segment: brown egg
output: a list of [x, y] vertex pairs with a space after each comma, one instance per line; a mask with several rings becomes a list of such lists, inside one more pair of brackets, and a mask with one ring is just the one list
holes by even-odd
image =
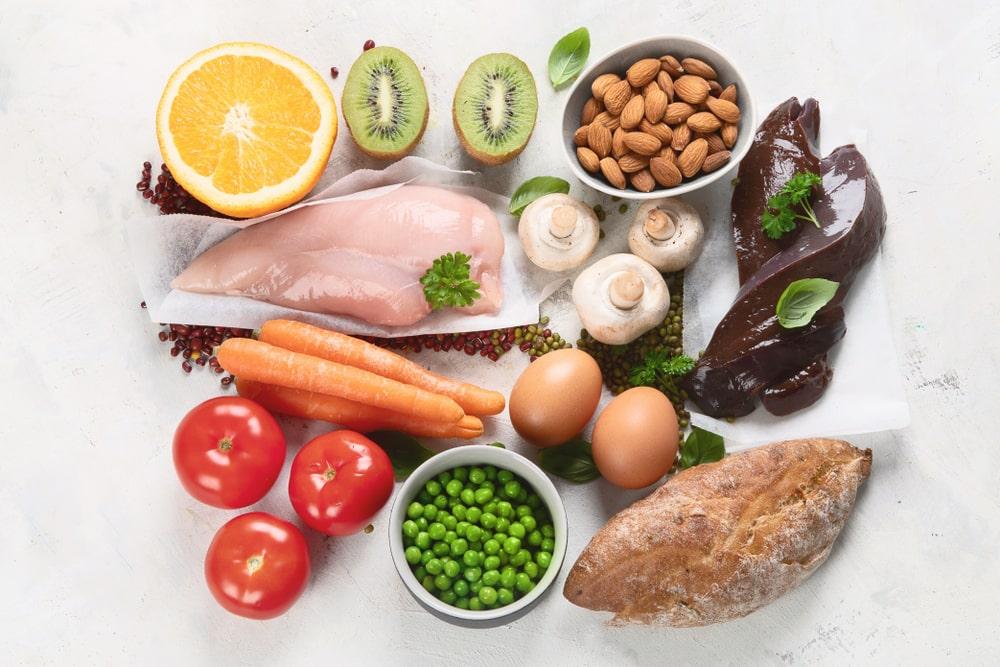
[[562, 349], [547, 353], [532, 363], [521, 373], [510, 394], [509, 411], [512, 424], [521, 437], [539, 447], [548, 447], [562, 444], [581, 432], [594, 414], [600, 399], [602, 384], [601, 370], [592, 356], [577, 349]]
[[677, 454], [679, 430], [675, 409], [664, 394], [650, 387], [637, 387], [624, 392], [612, 400], [597, 418], [592, 437], [592, 450], [596, 465], [603, 477], [613, 484], [627, 489], [637, 489], [651, 485], [665, 475], [671, 467]]

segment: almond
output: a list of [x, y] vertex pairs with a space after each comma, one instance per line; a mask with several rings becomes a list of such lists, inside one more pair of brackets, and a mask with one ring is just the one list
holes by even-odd
[[662, 70], [657, 76], [657, 85], [668, 95], [668, 101], [674, 101], [674, 90], [673, 81], [668, 73]]
[[669, 99], [666, 93], [661, 90], [658, 87], [645, 95], [645, 118], [651, 123], [657, 123], [661, 121], [669, 104]]
[[691, 141], [692, 137], [692, 132], [690, 127], [684, 123], [673, 127], [673, 135], [671, 143], [671, 147], [677, 151], [683, 151]]
[[635, 95], [624, 107], [619, 118], [621, 127], [627, 130], [630, 130], [638, 126], [644, 115], [644, 97], [641, 95]]
[[576, 151], [579, 163], [586, 172], [594, 173], [598, 171], [600, 159], [594, 151], [586, 147], [579, 147]]
[[703, 139], [696, 139], [688, 144], [678, 157], [678, 168], [685, 177], [690, 178], [697, 174], [701, 169], [708, 155], [708, 151], [707, 142]]
[[659, 158], [664, 159], [676, 165], [676, 160], [677, 154], [672, 148], [668, 146], [664, 146], [661, 150], [658, 156]]
[[660, 150], [662, 145], [661, 141], [652, 135], [641, 132], [627, 132], [624, 137], [624, 143], [630, 150], [640, 155], [647, 156], [655, 155]]
[[630, 84], [637, 88], [641, 88], [655, 79], [656, 76], [660, 69], [661, 64], [659, 60], [652, 58], [637, 61], [626, 71], [626, 77]]
[[685, 122], [691, 115], [695, 113], [695, 108], [685, 102], [673, 102], [667, 106], [663, 120], [666, 123], [671, 126]]
[[593, 96], [598, 100], [602, 100], [608, 87], [620, 81], [621, 77], [613, 73], [607, 73], [599, 76], [592, 82], [591, 89]]
[[672, 55], [663, 55], [659, 60], [661, 69], [669, 74], [672, 78], [676, 78], [682, 75], [684, 71], [679, 60]]
[[584, 105], [581, 114], [580, 125], [588, 125], [593, 122], [594, 118], [602, 111], [602, 106], [601, 102], [594, 98], [590, 98]]
[[740, 118], [740, 111], [738, 106], [731, 102], [710, 96], [706, 101], [709, 110], [720, 120], [726, 123], [737, 123]]
[[709, 80], [710, 94], [716, 96], [720, 95], [723, 89], [721, 85], [715, 80]]
[[628, 81], [622, 80], [609, 86], [605, 91], [603, 102], [607, 111], [611, 114], [616, 116], [620, 114], [630, 99], [632, 94], [631, 86]]
[[703, 138], [708, 142], [708, 150], [710, 155], [714, 153], [727, 150], [725, 144], [717, 132], [703, 136]]
[[607, 157], [611, 149], [612, 139], [611, 131], [602, 123], [594, 122], [589, 125], [587, 139], [589, 148], [593, 150], [599, 158]]
[[625, 177], [617, 162], [612, 157], [604, 157], [599, 163], [600, 171], [612, 186], [619, 189], [624, 189], [626, 185]]
[[656, 79], [645, 86], [642, 91], [642, 96], [647, 96], [654, 91], [658, 91], [662, 92], [662, 90], [659, 86]]
[[705, 173], [709, 173], [718, 169], [728, 162], [732, 154], [728, 151], [722, 151], [707, 155], [702, 166], [702, 171]]
[[594, 122], [602, 124], [612, 131], [618, 128], [620, 124], [618, 116], [614, 116], [604, 110], [595, 117]]
[[709, 64], [699, 59], [689, 57], [680, 61], [680, 65], [686, 73], [698, 76], [708, 80], [713, 80], [717, 78], [717, 73]]
[[634, 153], [627, 153], [618, 159], [618, 164], [621, 170], [626, 173], [635, 173], [648, 166], [650, 158], [646, 156], [642, 156]]
[[704, 133], [710, 133], [716, 131], [721, 128], [722, 123], [712, 112], [699, 112], [690, 116], [685, 123], [694, 131]]
[[738, 126], [734, 124], [724, 124], [720, 131], [720, 136], [726, 148], [732, 148], [736, 143], [738, 136]]
[[577, 129], [574, 134], [573, 140], [575, 145], [579, 147], [584, 147], [588, 146], [588, 141], [587, 137], [589, 125], [584, 125]]
[[738, 93], [737, 89], [736, 84], [731, 84], [725, 88], [718, 96], [721, 99], [736, 104], [738, 100]]
[[623, 156], [628, 151], [624, 143], [625, 130], [620, 127], [614, 131], [612, 138], [612, 144], [611, 155], [617, 159]]
[[656, 182], [665, 187], [674, 187], [680, 184], [682, 180], [682, 174], [674, 163], [667, 158], [657, 157], [650, 160], [649, 167], [650, 172]]
[[639, 126], [639, 130], [655, 137], [661, 141], [664, 145], [671, 143], [673, 133], [669, 126], [663, 123], [652, 123], [644, 119]]
[[641, 192], [650, 192], [656, 187], [656, 183], [649, 169], [644, 169], [631, 175], [629, 180], [634, 188]]
[[[691, 104], [698, 104], [704, 102], [707, 98], [710, 92], [710, 87], [704, 78], [697, 76], [685, 74], [674, 81], [674, 88], [676, 96], [682, 100]], [[605, 100], [606, 106], [608, 103], [607, 98]]]

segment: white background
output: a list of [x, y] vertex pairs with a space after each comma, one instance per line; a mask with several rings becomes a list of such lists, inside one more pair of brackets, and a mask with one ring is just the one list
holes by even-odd
[[[426, 2], [38, 2], [5, 1], [0, 8], [0, 402], [0, 653], [6, 661], [33, 663], [168, 664], [318, 663], [528, 664], [945, 662], [984, 663], [998, 657], [1000, 509], [997, 398], [1000, 263], [995, 170], [1000, 80], [1000, 13], [991, 3], [837, 2]], [[405, 592], [388, 558], [382, 513], [372, 534], [337, 540], [310, 536], [314, 567], [312, 586], [289, 614], [261, 624], [227, 615], [211, 599], [202, 580], [202, 557], [213, 532], [232, 514], [204, 507], [184, 495], [173, 474], [169, 446], [173, 427], [187, 409], [218, 390], [206, 373], [184, 376], [141, 309], [123, 235], [130, 217], [145, 205], [133, 189], [143, 159], [157, 160], [152, 114], [165, 78], [185, 57], [215, 42], [239, 39], [263, 41], [298, 54], [324, 73], [338, 65], [337, 95], [364, 39], [403, 47], [422, 66], [431, 98], [431, 123], [417, 153], [454, 167], [474, 167], [460, 152], [448, 118], [452, 91], [466, 64], [484, 52], [506, 50], [523, 57], [537, 76], [541, 108], [535, 136], [521, 159], [485, 174], [483, 185], [506, 193], [529, 175], [568, 175], [558, 143], [561, 98], [544, 79], [548, 51], [558, 37], [581, 24], [591, 28], [593, 57], [640, 36], [685, 32], [720, 45], [746, 70], [762, 113], [790, 95], [819, 97], [824, 109], [824, 135], [857, 139], [879, 176], [890, 215], [884, 255], [895, 342], [913, 415], [911, 428], [853, 439], [875, 451], [872, 475], [829, 561], [799, 589], [746, 619], [703, 629], [607, 628], [606, 616], [573, 607], [554, 589], [531, 614], [507, 626], [483, 632], [450, 627], [424, 612]], [[581, 488], [560, 484], [570, 515], [569, 565], [606, 517], [635, 498], [599, 482]], [[511, 354], [495, 366], [479, 359], [465, 366], [471, 378], [507, 390], [524, 359]], [[328, 177], [363, 164], [345, 131], [338, 139]], [[282, 480], [259, 507], [291, 518]], [[287, 423], [291, 453], [306, 437], [301, 425]], [[573, 193], [599, 202], [576, 183]], [[510, 435], [500, 422], [492, 433]]]

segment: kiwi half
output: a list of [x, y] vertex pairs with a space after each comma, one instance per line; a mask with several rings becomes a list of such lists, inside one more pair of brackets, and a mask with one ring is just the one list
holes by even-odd
[[453, 118], [456, 131], [463, 147], [472, 157], [486, 164], [495, 165], [507, 162], [515, 157], [524, 149], [532, 134], [537, 114], [537, 93], [534, 79], [526, 64], [515, 56], [505, 53], [495, 53], [481, 56], [469, 66], [458, 85], [453, 102]]
[[385, 159], [396, 159], [409, 153], [421, 139], [428, 121], [428, 98], [423, 79], [414, 61], [401, 50], [386, 46], [379, 46], [364, 52], [352, 65], [346, 81], [342, 97], [342, 110], [349, 131], [360, 149], [370, 156]]

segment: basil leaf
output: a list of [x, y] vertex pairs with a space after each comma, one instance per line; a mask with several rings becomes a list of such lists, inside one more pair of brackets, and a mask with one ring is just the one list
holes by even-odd
[[576, 438], [558, 446], [542, 449], [539, 455], [538, 463], [543, 469], [552, 474], [576, 483], [582, 483], [590, 481], [600, 476], [593, 459], [591, 443], [580, 438]]
[[488, 443], [489, 446], [495, 447], [503, 449], [507, 449], [504, 443], [500, 442], [491, 442], [493, 443]]
[[520, 216], [526, 206], [536, 199], [547, 194], [558, 193], [569, 193], [570, 186], [568, 182], [560, 178], [547, 176], [538, 176], [530, 179], [521, 184], [510, 198], [509, 213], [516, 217]]
[[433, 456], [434, 452], [422, 446], [418, 440], [407, 434], [396, 431], [382, 430], [368, 433], [365, 435], [378, 444], [388, 455], [392, 464], [396, 480], [403, 481], [420, 465]]
[[828, 280], [820, 278], [807, 278], [791, 282], [778, 299], [775, 310], [780, 325], [785, 328], [795, 328], [807, 325], [819, 309], [826, 305], [834, 296], [839, 286], [838, 282]]
[[590, 47], [590, 37], [587, 28], [582, 27], [562, 37], [555, 45], [550, 54], [548, 62], [548, 71], [550, 80], [554, 87], [558, 88], [568, 83], [577, 77], [582, 70], [589, 55]]
[[696, 465], [720, 460], [725, 457], [724, 439], [718, 435], [694, 426], [681, 448], [680, 467], [685, 469]]

